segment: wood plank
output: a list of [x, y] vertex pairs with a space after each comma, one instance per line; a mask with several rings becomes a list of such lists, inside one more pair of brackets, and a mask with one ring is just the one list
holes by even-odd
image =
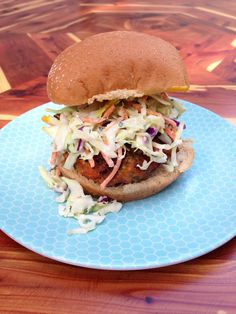
[[[212, 310], [216, 313], [220, 310], [225, 310], [229, 313], [233, 313], [234, 309], [235, 279], [235, 270], [236, 262], [228, 259], [233, 254], [235, 257], [235, 249], [236, 241], [233, 240], [225, 246], [214, 251], [214, 259], [209, 255], [181, 264], [160, 269], [141, 271], [128, 272], [100, 271], [71, 266], [49, 260], [25, 249], [16, 244], [16, 248], [10, 247], [6, 250], [0, 249], [0, 262], [2, 283], [0, 289], [0, 311], [14, 311], [18, 308], [28, 314], [33, 308], [35, 313], [63, 313], [68, 306], [72, 312], [76, 309], [76, 313], [89, 313], [93, 311], [101, 314], [100, 308], [107, 313], [194, 313], [205, 313]], [[222, 295], [222, 285], [224, 285], [224, 292]], [[27, 302], [24, 301], [27, 296]]]
[[156, 3], [156, 1], [121, 1], [109, 1], [93, 2], [89, 1], [71, 2], [56, 0], [52, 3], [41, 0], [32, 0], [34, 1], [23, 3], [19, 2], [13, 3], [6, 7], [0, 3], [0, 9], [2, 5], [2, 17], [0, 21], [0, 31], [11, 30], [9, 31], [19, 30], [27, 32], [52, 32], [64, 29], [75, 31], [75, 27], [78, 27], [81, 20], [88, 19], [90, 14], [97, 13], [110, 12], [127, 14], [129, 12], [144, 13], [149, 11], [159, 13], [178, 13], [180, 23], [181, 21], [181, 15], [185, 14], [196, 19], [200, 19], [203, 23], [228, 30], [236, 26], [234, 16], [229, 13], [233, 11], [232, 7], [236, 4], [231, 3], [230, 10], [226, 6], [222, 7], [219, 1], [214, 1], [214, 3], [210, 3], [206, 1], [199, 1], [197, 6], [193, 0], [187, 4], [182, 0], [177, 4], [172, 1], [166, 1], [162, 3]]
[[10, 120], [0, 120], [0, 128], [3, 128], [5, 126], [10, 122], [12, 121]]
[[235, 103], [236, 91], [224, 88], [219, 86], [212, 87], [207, 87], [201, 86], [201, 90], [196, 90], [190, 91], [186, 93], [177, 93], [172, 95], [178, 98], [187, 100], [214, 112], [222, 117], [228, 118], [232, 118], [236, 117], [236, 107]]
[[[72, 33], [56, 33], [48, 35], [49, 34], [40, 34], [42, 33], [36, 34], [32, 34], [28, 33], [28, 35], [43, 52], [53, 61], [59, 53], [69, 46], [75, 43], [75, 39], [71, 39], [73, 34], [78, 41], [78, 37]], [[71, 34], [70, 36], [67, 34]]]
[[9, 82], [6, 77], [1, 67], [0, 68], [0, 93], [7, 91], [7, 90], [11, 89], [11, 84], [10, 86]]
[[231, 50], [227, 52], [227, 53], [220, 64], [219, 65], [213, 72], [218, 75], [230, 82], [236, 84], [236, 50], [234, 49]]
[[47, 76], [49, 70], [51, 65], [51, 61], [45, 53], [41, 50], [38, 47], [26, 34], [0, 34], [0, 65], [3, 71], [5, 76], [9, 82], [9, 84], [13, 87], [19, 84], [33, 79], [39, 76]]
[[1, 114], [6, 114], [4, 115], [11, 114], [17, 116], [33, 108], [49, 101], [47, 96], [46, 85], [46, 77], [42, 76], [22, 84], [21, 84], [14, 88], [4, 93], [0, 94], [0, 110]]
[[[213, 111], [236, 125], [235, 44], [236, 23], [235, 23], [236, 1], [180, 0], [176, 3], [172, 0], [159, 1], [153, 0], [87, 0], [75, 1], [57, 0], [53, 1], [41, 0], [24, 1], [20, 0], [1, 0], [0, 5], [0, 83], [0, 127], [6, 124], [19, 115], [48, 101], [46, 86], [47, 74], [52, 62], [61, 51], [71, 44], [99, 32], [115, 30], [136, 30], [159, 36], [175, 45], [180, 51], [187, 66], [191, 83], [190, 92], [173, 94], [177, 97], [188, 100]], [[51, 260], [28, 250], [0, 231], [0, 313], [12, 314], [43, 313], [103, 313], [182, 314], [204, 314], [208, 313], [223, 314], [235, 314], [236, 276], [236, 238], [223, 246], [206, 255], [188, 262], [164, 268], [130, 272], [112, 271], [101, 271], [71, 266]]]
[[13, 6], [12, 10], [3, 13], [0, 22], [0, 32], [6, 30], [5, 25], [7, 25], [7, 30], [10, 31], [15, 31], [15, 30], [23, 32], [41, 32], [53, 27], [62, 26], [68, 23], [71, 23], [78, 18], [78, 4], [75, 2], [69, 4], [65, 1], [58, 0], [51, 2], [37, 0], [33, 3], [27, 1], [23, 7]]

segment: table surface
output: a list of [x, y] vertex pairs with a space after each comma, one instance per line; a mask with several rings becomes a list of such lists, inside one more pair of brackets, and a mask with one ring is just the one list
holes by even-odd
[[[27, 1], [13, 0], [1, 0], [0, 8], [0, 128], [17, 116], [28, 110], [48, 101], [45, 85], [48, 71], [54, 59], [64, 48], [92, 34], [114, 30], [135, 30], [157, 35], [169, 41], [179, 49], [187, 67], [191, 83], [190, 92], [178, 94], [178, 97], [189, 100], [213, 111], [236, 125], [236, 78], [235, 74], [236, 62], [236, 16], [236, 1], [182, 0], [178, 1], [124, 0], [117, 1], [105, 0], [100, 1], [90, 0], [76, 1], [56, 0], [52, 1], [40, 0]], [[215, 313], [219, 314], [236, 313], [236, 243], [235, 239], [207, 255], [185, 263], [159, 269], [129, 272], [92, 270], [63, 264], [38, 255], [21, 246], [1, 232], [0, 243], [0, 313], [182, 313]]]

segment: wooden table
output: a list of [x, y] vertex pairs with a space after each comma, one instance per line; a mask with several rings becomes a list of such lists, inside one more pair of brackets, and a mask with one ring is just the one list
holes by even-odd
[[[48, 101], [45, 85], [49, 68], [56, 55], [69, 45], [95, 33], [113, 30], [136, 30], [159, 36], [171, 42], [180, 50], [188, 70], [192, 86], [189, 93], [178, 96], [210, 109], [236, 125], [236, 79], [235, 75], [236, 19], [234, 15], [236, 11], [236, 1], [218, 1], [198, 0], [185, 1], [125, 0], [116, 1], [103, 0], [99, 3], [94, 0], [73, 1], [59, 0], [50, 1], [42, 0], [25, 1], [17, 0], [1, 0], [0, 5], [0, 121], [1, 127], [22, 113]], [[151, 270], [127, 272], [93, 270], [66, 265], [46, 258], [31, 252], [15, 242], [1, 232], [0, 245], [0, 313], [164, 313], [214, 313], [221, 314], [236, 313], [236, 241], [232, 240], [220, 248], [200, 258], [174, 266]]]

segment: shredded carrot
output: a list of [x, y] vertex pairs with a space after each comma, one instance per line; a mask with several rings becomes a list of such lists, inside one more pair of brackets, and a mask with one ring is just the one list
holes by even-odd
[[103, 118], [107, 118], [105, 119], [109, 118], [109, 117], [115, 110], [115, 105], [114, 104], [112, 105], [107, 109], [103, 115]]
[[[93, 168], [95, 167], [95, 163], [93, 158], [89, 159], [88, 160], [89, 163], [92, 169]], [[88, 154], [89, 156], [90, 152], [88, 149], [84, 148], [84, 151], [87, 156]]]
[[115, 122], [116, 121], [114, 121], [110, 123], [105, 127], [104, 132], [108, 131], [110, 128], [114, 126]]
[[60, 169], [58, 168], [60, 167], [56, 167], [56, 175], [60, 177], [62, 174]]
[[[117, 122], [118, 124], [124, 119], [120, 117], [121, 118], [119, 118], [115, 121], [113, 121], [107, 125], [103, 131], [105, 133], [105, 135], [107, 131], [110, 130]], [[109, 145], [109, 140], [107, 136], [106, 134], [106, 137], [103, 138], [103, 140], [104, 144]]]
[[128, 113], [124, 107], [122, 106], [120, 110], [121, 112], [122, 118], [125, 119], [123, 120], [128, 119], [129, 115], [128, 117]]
[[82, 120], [84, 122], [92, 123], [97, 124], [104, 122], [106, 120], [103, 118], [97, 118], [83, 117]]
[[116, 163], [114, 167], [113, 168], [113, 169], [106, 179], [102, 182], [100, 186], [101, 186], [102, 189], [104, 189], [110, 181], [111, 181], [118, 171], [121, 165], [122, 159], [122, 148], [119, 148], [118, 151], [118, 155]]
[[105, 127], [104, 131], [105, 133], [112, 127], [117, 123], [119, 124], [119, 122], [120, 122], [124, 119], [120, 117], [120, 118], [117, 119], [117, 120], [110, 123]]
[[131, 104], [133, 108], [139, 112], [141, 112], [141, 105], [136, 103], [133, 103]]
[[50, 115], [48, 116], [43, 115], [41, 118], [42, 121], [50, 125], [52, 125], [52, 123], [50, 121], [50, 117], [51, 119]]
[[89, 163], [92, 169], [93, 168], [95, 167], [95, 163], [93, 158], [92, 158], [88, 160]]
[[167, 117], [164, 117], [165, 121], [166, 122], [168, 126], [165, 129], [165, 131], [170, 138], [174, 140], [175, 140], [176, 134], [176, 128], [177, 130], [176, 124], [173, 120]]
[[158, 113], [152, 110], [148, 109], [147, 110], [148, 115], [161, 116], [163, 115], [160, 113]]
[[114, 167], [114, 163], [112, 159], [105, 154], [106, 153], [101, 152], [102, 155], [104, 159], [108, 165], [110, 167]]
[[174, 141], [176, 137], [176, 130], [172, 130], [173, 138]]
[[58, 153], [56, 152], [52, 152], [50, 159], [50, 164], [54, 165], [56, 161]]
[[176, 124], [172, 119], [165, 117], [164, 116], [165, 121], [173, 127], [173, 129], [176, 129]]
[[175, 140], [176, 134], [176, 130], [172, 130], [169, 128], [165, 128], [165, 131], [168, 136], [173, 140]]
[[164, 92], [161, 93], [161, 98], [165, 100], [168, 100], [168, 97], [166, 93]]
[[109, 142], [106, 136], [105, 138], [104, 136], [103, 141], [106, 146], [107, 144], [108, 146]]

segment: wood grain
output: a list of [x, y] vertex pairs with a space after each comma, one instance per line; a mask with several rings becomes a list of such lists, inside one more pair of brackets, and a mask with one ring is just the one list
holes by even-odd
[[100, 271], [80, 268], [59, 263], [40, 256], [23, 248], [4, 235], [0, 241], [1, 250], [0, 255], [1, 282], [0, 293], [0, 312], [17, 313], [16, 309], [23, 309], [22, 313], [31, 313], [32, 309], [37, 313], [152, 313], [216, 313], [221, 310], [230, 313], [235, 313], [236, 273], [236, 251], [232, 249], [236, 244], [234, 239], [223, 247], [201, 258], [181, 264], [160, 269], [127, 272], [111, 271]]
[[[48, 101], [46, 90], [47, 73], [55, 57], [68, 46], [95, 33], [114, 30], [136, 30], [159, 36], [171, 42], [179, 49], [187, 67], [192, 86], [188, 93], [179, 93], [174, 96], [191, 101], [215, 112], [236, 125], [236, 77], [235, 73], [236, 45], [236, 2], [219, 0], [214, 1], [202, 0], [157, 1], [153, 0], [89, 0], [77, 1], [56, 0], [52, 1], [40, 0], [25, 1], [19, 0], [2, 0], [0, 7], [0, 128], [19, 115]], [[236, 240], [234, 239], [220, 248], [200, 258], [174, 266], [150, 270], [126, 272], [93, 270], [63, 264], [41, 256], [26, 249], [1, 232], [0, 237], [0, 313], [60, 313], [135, 313], [182, 314], [189, 313], [230, 314], [236, 313]]]

